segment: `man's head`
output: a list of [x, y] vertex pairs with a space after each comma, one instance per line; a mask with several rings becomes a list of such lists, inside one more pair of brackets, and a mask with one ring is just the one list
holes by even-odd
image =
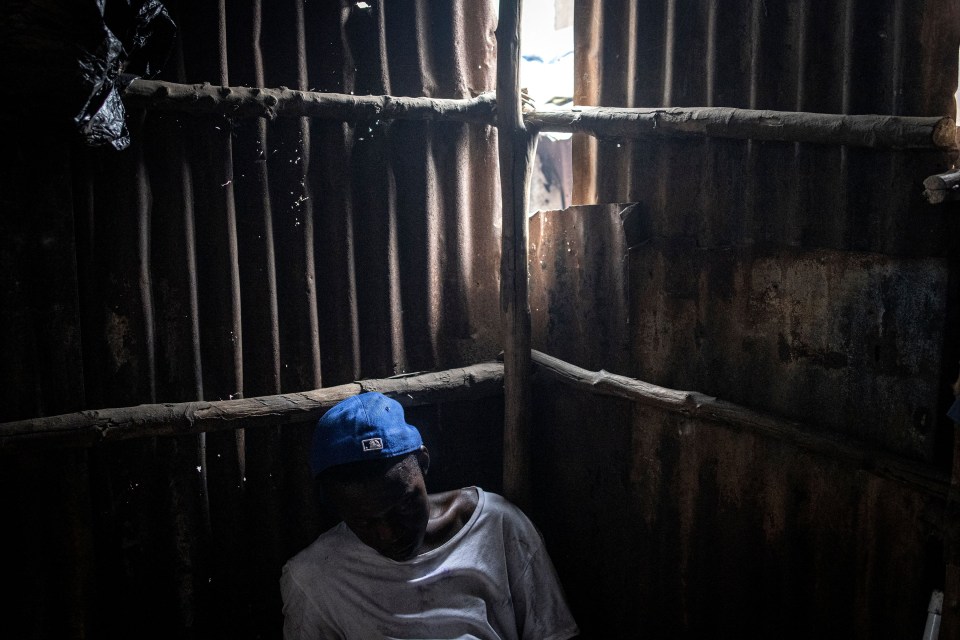
[[311, 449], [311, 467], [324, 496], [360, 540], [383, 555], [395, 560], [405, 560], [415, 555], [423, 540], [429, 516], [429, 506], [423, 477], [429, 466], [429, 455], [416, 428], [406, 423], [402, 407], [396, 402], [378, 393], [365, 393], [347, 399], [329, 410], [317, 424]]

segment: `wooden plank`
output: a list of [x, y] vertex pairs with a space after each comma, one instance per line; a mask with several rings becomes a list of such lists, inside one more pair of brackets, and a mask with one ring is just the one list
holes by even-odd
[[0, 424], [0, 451], [21, 446], [59, 447], [68, 446], [90, 446], [98, 443], [148, 437], [193, 434], [244, 428], [271, 426], [316, 420], [328, 409], [345, 398], [367, 391], [377, 391], [393, 397], [405, 407], [496, 395], [502, 392], [503, 366], [498, 363], [484, 363], [468, 367], [417, 375], [359, 382], [302, 392], [233, 400], [140, 405], [132, 407], [82, 411], [68, 414], [10, 422]]

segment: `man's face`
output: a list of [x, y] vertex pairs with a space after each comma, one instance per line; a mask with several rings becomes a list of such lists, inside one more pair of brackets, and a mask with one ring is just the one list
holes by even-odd
[[408, 457], [388, 469], [385, 473], [357, 482], [332, 482], [324, 491], [347, 525], [362, 542], [388, 558], [399, 561], [409, 559], [416, 555], [423, 541], [429, 515], [429, 505], [423, 476], [415, 457]]

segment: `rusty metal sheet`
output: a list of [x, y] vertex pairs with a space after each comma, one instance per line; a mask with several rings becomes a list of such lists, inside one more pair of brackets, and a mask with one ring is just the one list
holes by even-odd
[[533, 347], [588, 369], [604, 369], [625, 375], [631, 374], [628, 326], [626, 241], [620, 214], [628, 205], [612, 204], [570, 207], [564, 210], [538, 212], [530, 218], [529, 270]]
[[631, 256], [631, 313], [634, 355], [642, 379], [676, 388], [688, 388], [852, 435], [913, 458], [930, 459], [934, 440], [946, 315], [949, 268], [944, 260], [899, 258], [850, 252], [789, 250], [699, 249], [685, 242], [657, 243], [637, 249]]
[[708, 637], [847, 638], [910, 637], [923, 627], [930, 592], [942, 580], [943, 560], [938, 528], [946, 506], [940, 500], [825, 457], [807, 453], [782, 442], [612, 398], [595, 396], [552, 384], [534, 387], [534, 434], [540, 448], [534, 462], [536, 503], [532, 512], [543, 532], [585, 638], [697, 638]]
[[[114, 406], [263, 395], [422, 370], [438, 370], [494, 358], [502, 348], [498, 299], [499, 215], [495, 129], [455, 123], [251, 121], [131, 112], [132, 148], [112, 156], [75, 147], [54, 127], [13, 133], [9, 147], [17, 170], [3, 174], [4, 236], [0, 244], [0, 290], [7, 294], [0, 315], [5, 359], [3, 419]], [[23, 500], [1, 514], [14, 525], [11, 538], [24, 557], [48, 557], [66, 570], [17, 566], [2, 582], [24, 612], [21, 637], [204, 636], [215, 623], [218, 635], [270, 637], [281, 627], [276, 577], [281, 563], [318, 531], [309, 480], [301, 464], [309, 438], [292, 428], [237, 437], [233, 432], [202, 439], [150, 440], [102, 450], [90, 461], [89, 481], [62, 465], [53, 479], [76, 491], [50, 502], [51, 491], [33, 486], [29, 458], [5, 464], [7, 485], [22, 488]], [[246, 2], [196, 5], [172, 0], [168, 7], [182, 32], [163, 78], [177, 82], [279, 86], [322, 91], [463, 98], [494, 87], [493, 14], [489, 3], [414, 1], [370, 4]], [[439, 420], [447, 435], [438, 441], [448, 467], [464, 473], [480, 465], [457, 466], [450, 458], [476, 439]], [[499, 416], [496, 402], [483, 411], [449, 408], [452, 419]], [[480, 479], [500, 476], [495, 458]], [[493, 432], [483, 453], [499, 446], [501, 438]]]

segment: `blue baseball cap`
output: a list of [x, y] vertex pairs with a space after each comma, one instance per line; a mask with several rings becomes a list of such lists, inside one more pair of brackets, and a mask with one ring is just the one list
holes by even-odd
[[384, 459], [416, 451], [423, 443], [420, 433], [415, 427], [406, 423], [402, 406], [396, 401], [376, 392], [368, 392], [347, 398], [328, 410], [318, 422], [313, 435], [310, 454], [310, 467], [314, 477], [329, 467], [360, 461]]

